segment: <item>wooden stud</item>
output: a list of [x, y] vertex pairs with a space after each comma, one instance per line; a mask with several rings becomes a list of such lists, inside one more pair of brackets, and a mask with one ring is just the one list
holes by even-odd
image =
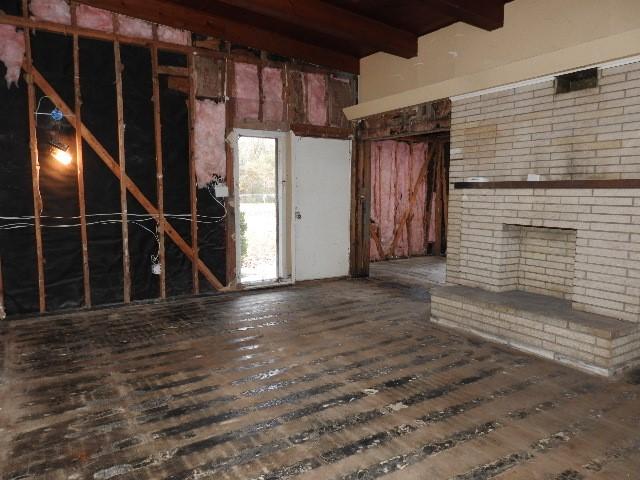
[[[191, 223], [191, 242], [194, 258], [199, 259], [198, 232], [197, 193], [197, 183], [195, 165], [195, 132], [194, 134], [196, 115], [196, 74], [194, 56], [189, 54], [188, 61], [189, 80], [190, 80], [188, 101], [189, 121], [189, 175]], [[200, 293], [199, 278], [199, 274], [197, 266], [197, 261], [193, 262], [192, 276], [193, 290], [194, 294]]]
[[362, 218], [362, 222], [361, 243], [362, 241], [360, 267], [363, 276], [369, 277], [370, 261], [370, 254], [371, 198], [371, 154], [372, 142], [368, 141], [365, 144], [365, 149], [363, 155], [363, 173], [361, 186]]
[[[37, 263], [39, 302], [39, 309], [42, 314], [46, 311], [46, 303], [45, 280], [43, 246], [41, 226], [41, 214], [43, 207], [39, 186], [39, 170], [40, 170], [37, 138], [36, 115], [35, 117], [36, 104], [35, 97], [36, 95], [33, 74], [34, 70], [32, 59], [30, 36], [30, 29], [24, 29], [25, 43], [25, 62], [24, 66], [26, 73], [25, 77], [27, 84], [30, 150], [32, 181], [35, 232]], [[23, 2], [23, 10], [27, 16], [28, 12], [27, 2]]]
[[165, 236], [164, 195], [163, 166], [162, 131], [160, 108], [160, 95], [158, 73], [159, 73], [158, 62], [158, 51], [156, 45], [151, 48], [152, 62], [152, 87], [153, 91], [152, 95], [154, 108], [154, 128], [156, 159], [156, 182], [158, 213], [158, 235], [159, 243], [158, 250], [161, 270], [159, 281], [161, 298], [166, 298], [166, 267]]
[[370, 252], [370, 244], [371, 238], [376, 232], [371, 230], [370, 220], [371, 214], [371, 142], [358, 140], [352, 156], [352, 203], [351, 207], [352, 215], [351, 246], [352, 250], [351, 257], [351, 275], [355, 277], [365, 277], [369, 275]]
[[126, 163], [124, 137], [124, 113], [122, 83], [122, 71], [123, 69], [120, 56], [120, 44], [117, 40], [114, 44], [115, 72], [117, 103], [118, 161], [119, 167], [121, 216], [122, 230], [123, 270], [123, 283], [124, 303], [129, 303], [131, 300], [131, 286], [130, 263], [128, 228], [127, 189], [125, 181], [126, 175]]
[[[226, 161], [226, 181], [229, 191], [229, 195], [226, 200], [227, 213], [226, 220], [226, 279], [228, 287], [233, 288], [237, 287], [237, 263], [236, 238], [236, 222], [235, 218], [237, 206], [235, 196], [235, 163], [234, 154], [231, 145], [225, 141]], [[231, 95], [235, 86], [235, 80], [233, 72], [230, 68], [231, 60], [227, 58], [225, 67], [226, 75], [226, 80], [225, 85], [226, 91], [226, 95]], [[226, 128], [225, 135], [229, 135], [233, 127], [235, 115], [235, 109], [234, 102], [227, 103], [226, 114]]]
[[263, 123], [264, 119], [264, 105], [265, 97], [264, 90], [263, 73], [264, 63], [260, 62], [257, 66], [258, 70], [257, 69], [258, 81], [259, 102], [258, 109], [258, 120]]
[[[86, 216], [85, 189], [84, 180], [83, 150], [82, 135], [79, 129], [75, 129], [76, 161], [78, 190], [80, 225], [82, 248], [84, 302], [84, 307], [90, 307], [92, 303], [91, 296], [89, 258], [88, 249], [88, 238]], [[76, 122], [81, 123], [81, 109], [82, 103], [80, 83], [79, 36], [74, 32], [73, 39], [74, 84], [74, 111]], [[72, 25], [76, 24], [76, 6], [75, 2], [72, 6]]]
[[[60, 96], [39, 72], [36, 68], [31, 68], [34, 83], [40, 88], [63, 113], [68, 119], [70, 124], [76, 128], [81, 128], [83, 138], [115, 176], [120, 180], [121, 174], [118, 164], [87, 127], [83, 123], [77, 126], [71, 110]], [[164, 224], [165, 232], [191, 261], [197, 261], [200, 272], [215, 289], [221, 290], [225, 288], [222, 284], [201, 260], [195, 259], [191, 248], [165, 218]], [[128, 191], [152, 217], [159, 220], [159, 213], [157, 209], [130, 178], [124, 175], [124, 182]]]

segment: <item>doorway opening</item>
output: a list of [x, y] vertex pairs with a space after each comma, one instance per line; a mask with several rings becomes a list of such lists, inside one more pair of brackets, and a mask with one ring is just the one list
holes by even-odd
[[371, 142], [371, 174], [370, 277], [402, 284], [413, 285], [427, 288], [444, 283], [446, 271], [445, 262], [446, 248], [449, 156], [448, 137], [431, 135], [401, 138]]
[[288, 254], [286, 237], [285, 212], [286, 197], [285, 192], [286, 181], [285, 170], [286, 161], [285, 150], [285, 136], [277, 132], [247, 131], [238, 131], [235, 145], [236, 163], [236, 230], [237, 276], [239, 285], [252, 286], [276, 283], [290, 278], [286, 260]]

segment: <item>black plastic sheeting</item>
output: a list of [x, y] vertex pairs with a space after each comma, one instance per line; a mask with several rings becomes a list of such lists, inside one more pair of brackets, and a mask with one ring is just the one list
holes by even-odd
[[[75, 132], [67, 120], [55, 121], [48, 115], [37, 115], [37, 130], [40, 170], [40, 191], [43, 200], [42, 227], [47, 311], [82, 307], [84, 299], [77, 171], [75, 161], [66, 167], [53, 158], [51, 142], [64, 143], [75, 160]], [[87, 143], [83, 142], [84, 174], [91, 294], [92, 305], [123, 303], [123, 266], [120, 191], [120, 182]], [[122, 45], [126, 172], [150, 202], [157, 205], [157, 178], [150, 50], [143, 47]], [[28, 111], [26, 86], [22, 78], [17, 89], [0, 85], [0, 103], [4, 109], [0, 124], [0, 217], [34, 217], [28, 130]], [[189, 114], [187, 98], [183, 93], [168, 88], [167, 77], [161, 76], [160, 84], [165, 212], [171, 224], [187, 243], [191, 244], [189, 166]], [[82, 99], [82, 121], [112, 157], [118, 161], [114, 43], [90, 39], [80, 39], [80, 76]], [[0, 255], [2, 259], [5, 307], [9, 315], [38, 312], [37, 264], [34, 227], [0, 230]], [[157, 255], [156, 223], [134, 197], [128, 193], [127, 200], [132, 293], [133, 301], [159, 298], [159, 277], [152, 272], [152, 256]], [[72, 38], [58, 34], [39, 32], [31, 36], [34, 64], [70, 108], [74, 108]], [[202, 216], [198, 228], [198, 243], [202, 260], [222, 282], [226, 283], [224, 207], [212, 197], [208, 190], [199, 190], [197, 196], [198, 213]], [[167, 235], [166, 242], [167, 295], [172, 296], [192, 294], [192, 263]], [[160, 64], [186, 66], [184, 54], [160, 53]], [[40, 103], [40, 112], [47, 114], [55, 107], [37, 88], [35, 101]], [[211, 285], [200, 275], [201, 291], [212, 291]], [[0, 227], [20, 220], [0, 219]], [[4, 67], [0, 62], [0, 76], [4, 76]]]
[[[45, 272], [45, 289], [48, 310], [56, 310], [83, 306], [83, 288], [81, 243], [80, 228], [78, 224], [79, 207], [77, 173], [74, 162], [66, 166], [61, 164], [52, 156], [53, 150], [51, 142], [60, 143], [68, 146], [70, 154], [75, 158], [75, 131], [66, 120], [56, 121], [47, 115], [37, 115], [37, 134], [40, 168], [40, 192], [43, 204], [42, 217], [42, 235]], [[69, 106], [74, 109], [73, 68], [73, 49], [72, 38], [47, 32], [39, 32], [31, 35], [31, 45], [34, 65]], [[49, 113], [55, 106], [36, 88], [36, 101], [39, 106], [39, 113]]]
[[[0, 81], [0, 104], [3, 110], [0, 121], [0, 217], [30, 217], [34, 216], [31, 167], [29, 147], [27, 89], [22, 75], [18, 87], [7, 88], [5, 81]], [[0, 257], [2, 261], [2, 272], [4, 283], [4, 298], [6, 313], [12, 315], [38, 311], [38, 289], [35, 232], [33, 227], [8, 230], [0, 229]], [[18, 223], [20, 220], [0, 220], [0, 226]], [[0, 61], [0, 78], [4, 77], [6, 71], [4, 64]]]
[[[197, 209], [198, 213], [202, 218], [198, 225], [198, 235], [199, 257], [203, 262], [223, 284], [227, 284], [226, 273], [226, 232], [224, 216], [225, 210], [222, 203], [225, 199], [214, 199], [208, 189], [198, 189], [197, 194]], [[213, 288], [203, 276], [200, 276], [200, 283], [201, 291], [205, 292], [214, 290]]]
[[[88, 246], [92, 304], [97, 305], [123, 302], [122, 228], [120, 221], [120, 184], [118, 179], [108, 168], [88, 144], [84, 143], [83, 150], [85, 189], [85, 200], [87, 221], [92, 223], [88, 228]], [[80, 78], [82, 98], [82, 121], [116, 162], [118, 157], [117, 122], [114, 49], [113, 43], [89, 39], [81, 39], [79, 43], [80, 55]], [[94, 223], [109, 220], [114, 223]]]
[[6, 14], [11, 15], [22, 16], [22, 2], [19, 0], [0, 0], [0, 9]]
[[[189, 142], [188, 137], [189, 117], [187, 98], [183, 93], [167, 88], [167, 77], [160, 77], [160, 93], [162, 132], [164, 191], [164, 213], [181, 215], [190, 214], [189, 159]], [[167, 289], [167, 295], [172, 296], [186, 294], [193, 291], [192, 274], [192, 265], [190, 261], [168, 236], [165, 243], [166, 263]], [[187, 243], [191, 245], [191, 231], [190, 222], [170, 220], [175, 229]]]
[[[121, 61], [123, 65], [123, 95], [125, 130], [126, 171], [148, 200], [157, 205], [157, 184], [155, 148], [154, 114], [151, 57], [150, 51], [142, 47], [122, 45], [121, 50]], [[130, 265], [132, 296], [134, 300], [157, 298], [159, 294], [159, 277], [152, 275], [152, 255], [158, 254], [158, 243], [155, 237], [156, 223], [146, 216], [147, 212], [132, 195], [128, 193], [127, 198], [128, 212], [132, 221], [129, 223]]]

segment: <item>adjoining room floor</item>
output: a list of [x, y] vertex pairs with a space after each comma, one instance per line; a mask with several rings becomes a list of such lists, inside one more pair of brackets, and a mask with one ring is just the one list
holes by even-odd
[[374, 280], [346, 280], [313, 283], [291, 288], [177, 301], [161, 305], [133, 306], [96, 312], [0, 323], [0, 473], [3, 479], [287, 479], [427, 479], [431, 480], [526, 479], [638, 479], [640, 470], [640, 388], [630, 376], [613, 383], [485, 342], [436, 328], [427, 322], [428, 294], [424, 289], [396, 288], [393, 283]]
[[393, 281], [404, 285], [421, 286], [428, 289], [435, 285], [445, 284], [446, 278], [446, 258], [438, 256], [424, 256], [422, 257], [413, 257], [405, 259], [378, 261], [370, 263], [370, 277], [373, 279], [387, 281]]

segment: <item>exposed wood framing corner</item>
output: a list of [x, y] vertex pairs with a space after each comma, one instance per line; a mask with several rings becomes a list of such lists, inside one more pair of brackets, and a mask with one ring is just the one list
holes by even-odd
[[[60, 96], [39, 72], [34, 67], [30, 68], [34, 83], [40, 88], [63, 113], [71, 125], [81, 129], [82, 137], [95, 152], [115, 176], [120, 179], [122, 175], [118, 164], [104, 147], [84, 124], [77, 125], [73, 112]], [[225, 289], [223, 285], [203, 262], [195, 257], [193, 250], [168, 221], [164, 218], [163, 225], [166, 233], [190, 260], [197, 263], [199, 271], [216, 290]], [[159, 221], [159, 211], [146, 197], [130, 178], [125, 173], [122, 180], [128, 191], [152, 217]], [[37, 160], [37, 145], [35, 145], [35, 131], [33, 137]]]

